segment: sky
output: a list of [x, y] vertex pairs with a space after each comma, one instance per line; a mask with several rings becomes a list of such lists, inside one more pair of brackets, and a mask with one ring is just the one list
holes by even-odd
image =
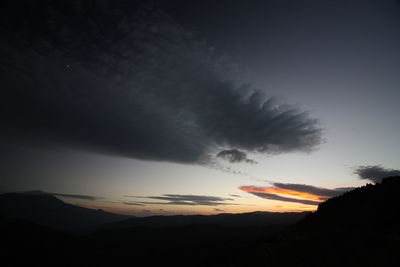
[[45, 1], [6, 1], [2, 3], [0, 20], [1, 86], [0, 192], [40, 190], [54, 194], [67, 202], [87, 207], [140, 216], [152, 215], [237, 213], [256, 211], [302, 211], [315, 210], [320, 202], [367, 183], [379, 182], [383, 177], [400, 174], [400, 126], [398, 101], [400, 94], [400, 3], [394, 0], [374, 1], [288, 0], [222, 1], [92, 1], [68, 0], [49, 3]]

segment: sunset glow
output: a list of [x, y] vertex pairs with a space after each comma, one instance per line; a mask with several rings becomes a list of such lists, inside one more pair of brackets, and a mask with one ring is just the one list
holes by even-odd
[[321, 201], [325, 197], [307, 193], [301, 192], [273, 187], [265, 187], [247, 186], [243, 186], [239, 188], [243, 191], [251, 193], [253, 192], [257, 193], [274, 194], [285, 196], [288, 196], [296, 198], [306, 199], [310, 200]]

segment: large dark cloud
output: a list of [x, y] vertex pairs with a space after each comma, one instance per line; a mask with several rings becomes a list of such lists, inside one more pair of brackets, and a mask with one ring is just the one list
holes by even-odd
[[136, 197], [138, 198], [142, 198], [154, 200], [161, 200], [164, 202], [143, 201], [131, 202], [129, 203], [134, 203], [144, 205], [183, 205], [196, 206], [200, 205], [207, 206], [232, 205], [238, 205], [234, 203], [228, 202], [234, 200], [230, 198], [225, 198], [213, 196], [195, 195], [189, 195], [169, 194], [165, 194], [161, 196], [156, 196]]
[[351, 190], [355, 188], [349, 187], [331, 189], [319, 187], [317, 187], [310, 185], [302, 184], [282, 183], [273, 183], [274, 186], [279, 188], [291, 190], [299, 192], [309, 193], [315, 195], [323, 197], [333, 197], [343, 193], [344, 192]]
[[391, 176], [400, 176], [400, 170], [394, 169], [388, 169], [383, 167], [379, 165], [367, 165], [365, 166], [360, 166], [355, 169], [354, 173], [358, 175], [360, 179], [364, 179], [369, 180], [375, 183], [377, 183], [381, 182], [383, 178]]
[[58, 145], [104, 153], [150, 160], [161, 160], [185, 163], [207, 163], [210, 156], [227, 149], [235, 149], [247, 152], [269, 153], [312, 150], [320, 143], [321, 133], [316, 120], [312, 119], [304, 112], [276, 103], [262, 95], [249, 85], [244, 85], [233, 75], [234, 65], [204, 42], [196, 39], [193, 34], [178, 25], [159, 9], [148, 3], [121, 0], [105, 1], [26, 1], [4, 0], [0, 13], [0, 67], [1, 74], [0, 110], [2, 141], [32, 144]]

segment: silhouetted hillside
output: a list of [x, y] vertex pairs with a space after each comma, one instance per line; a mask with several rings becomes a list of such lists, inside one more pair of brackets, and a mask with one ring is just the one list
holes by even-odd
[[0, 261], [2, 266], [70, 266], [76, 256], [71, 257], [71, 248], [74, 243], [74, 238], [64, 233], [45, 226], [41, 226], [25, 220], [12, 218], [7, 218], [0, 216], [0, 232], [1, 240]]
[[64, 202], [50, 194], [39, 191], [33, 191], [35, 192], [19, 193], [12, 193], [0, 194], [0, 214], [6, 217], [23, 219], [42, 225], [48, 226], [59, 229], [68, 230], [76, 230], [97, 225], [113, 222], [128, 218], [131, 216], [120, 215], [98, 210], [89, 209], [72, 205]]
[[[17, 252], [30, 256], [32, 262], [25, 258], [19, 259], [9, 266], [18, 266], [22, 264], [52, 266], [52, 262], [62, 261], [63, 266], [119, 266], [134, 259], [136, 263], [145, 262], [147, 266], [157, 266], [161, 264], [165, 266], [226, 266], [227, 261], [235, 255], [263, 241], [271, 234], [284, 229], [289, 225], [304, 217], [305, 213], [281, 213], [259, 212], [240, 214], [223, 214], [207, 216], [194, 215], [188, 216], [156, 216], [125, 219], [121, 221], [102, 225], [102, 230], [91, 234], [71, 235], [40, 225], [50, 225], [57, 229], [86, 226], [90, 223], [97, 223], [105, 218], [97, 216], [106, 214], [110, 215], [112, 219], [117, 218], [107, 213], [82, 208], [67, 204], [53, 196], [42, 192], [32, 192], [23, 194], [12, 193], [0, 195], [0, 211], [8, 217], [0, 217], [0, 232], [8, 248], [4, 256], [7, 260], [13, 253]], [[10, 217], [23, 218], [36, 222], [37, 224]]]
[[273, 225], [279, 225], [283, 226], [293, 224], [303, 218], [308, 213], [304, 212], [281, 212], [283, 213], [275, 212], [250, 212], [252, 213], [234, 214], [223, 213], [216, 215], [187, 215], [165, 216], [134, 217], [121, 221], [101, 226], [101, 230], [112, 229], [118, 229], [138, 227], [174, 227], [192, 225], [205, 225], [203, 224], [217, 225], [227, 227], [248, 227], [253, 226], [255, 227]]
[[398, 251], [400, 251], [400, 225], [399, 221], [400, 201], [400, 177], [388, 177], [378, 184], [373, 185], [369, 184], [328, 200], [320, 204], [317, 211], [308, 215], [293, 228], [270, 236], [267, 241], [243, 252], [234, 259], [230, 259], [231, 266], [268, 266], [272, 267], [281, 266], [322, 266], [327, 267], [364, 266], [398, 266]]
[[382, 182], [374, 185], [370, 184], [360, 187], [336, 197], [330, 199], [320, 204], [316, 212], [308, 215], [303, 220], [299, 222], [299, 227], [306, 229], [317, 229], [322, 230], [327, 229], [356, 228], [383, 229], [387, 231], [392, 230], [400, 230], [400, 202], [399, 198], [400, 194], [400, 176], [384, 178]]
[[[229, 266], [229, 261], [233, 256], [242, 252], [265, 240], [273, 233], [281, 231], [301, 218], [304, 217], [305, 213], [286, 213], [255, 212], [240, 214], [224, 214], [205, 216], [196, 215], [182, 216], [155, 216], [140, 218], [133, 218], [105, 226], [103, 230], [84, 237], [85, 241], [98, 252], [107, 253], [111, 259], [118, 259], [123, 262], [135, 255], [136, 260], [146, 262], [146, 266]], [[106, 258], [103, 263], [110, 259]], [[116, 263], [111, 261], [110, 265]]]
[[[305, 213], [276, 213], [258, 212], [243, 214], [223, 214], [212, 216], [155, 216], [143, 218], [134, 218], [104, 225], [101, 231], [78, 236], [70, 235], [25, 221], [0, 217], [0, 232], [3, 243], [8, 244], [3, 258], [15, 260], [10, 266], [17, 266], [21, 263], [37, 266], [56, 266], [121, 266], [126, 264], [136, 266], [231, 266], [308, 267], [379, 266], [390, 267], [398, 266], [398, 252], [400, 248], [400, 227], [398, 217], [400, 202], [397, 198], [400, 194], [400, 177], [390, 177], [375, 185], [367, 185], [326, 201], [320, 205], [317, 211], [300, 220], [296, 225], [290, 226], [294, 219], [303, 217]], [[64, 203], [46, 193], [35, 201], [44, 202], [53, 207], [64, 207]], [[31, 258], [14, 259], [11, 255], [16, 252]], [[16, 199], [15, 195], [7, 195], [1, 198]]]

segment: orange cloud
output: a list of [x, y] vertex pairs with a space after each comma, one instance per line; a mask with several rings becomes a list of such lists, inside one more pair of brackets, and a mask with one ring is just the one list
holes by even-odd
[[240, 190], [250, 193], [254, 193], [273, 194], [287, 196], [298, 198], [306, 199], [316, 201], [321, 201], [325, 199], [325, 197], [323, 196], [319, 196], [314, 194], [302, 192], [291, 190], [274, 187], [267, 187], [247, 186], [243, 186], [239, 188], [242, 189]]

